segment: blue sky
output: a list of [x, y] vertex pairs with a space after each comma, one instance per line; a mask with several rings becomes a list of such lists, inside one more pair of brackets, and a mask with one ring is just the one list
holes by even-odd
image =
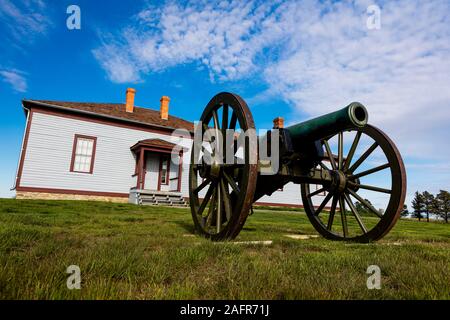
[[[394, 139], [404, 158], [408, 175], [408, 196], [419, 190], [450, 189], [450, 150], [449, 146], [450, 98], [450, 1], [442, 1], [256, 1], [181, 2], [171, 1], [90, 1], [0, 0], [0, 32], [2, 39], [0, 50], [0, 91], [2, 114], [0, 121], [2, 155], [0, 159], [0, 197], [13, 196], [9, 189], [13, 184], [25, 122], [21, 104], [23, 98], [72, 101], [123, 102], [126, 88], [131, 86], [137, 89], [136, 104], [157, 109], [161, 95], [171, 96], [171, 113], [193, 121], [198, 118], [209, 99], [218, 91], [231, 91], [240, 94], [250, 105], [258, 128], [270, 128], [273, 117], [283, 116], [289, 124], [342, 107], [355, 100], [364, 103], [370, 112], [370, 122], [382, 128]], [[66, 26], [67, 6], [77, 4], [81, 10], [81, 30], [69, 30]], [[369, 29], [367, 8], [374, 4], [380, 6], [380, 29]]]

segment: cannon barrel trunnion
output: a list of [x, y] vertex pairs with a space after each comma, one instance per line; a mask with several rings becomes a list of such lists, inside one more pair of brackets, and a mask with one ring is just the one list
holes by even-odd
[[[234, 239], [240, 232], [252, 208], [252, 204], [265, 195], [270, 195], [289, 183], [301, 185], [298, 196], [302, 198], [303, 207], [312, 224], [318, 232], [328, 239], [367, 242], [378, 240], [388, 233], [398, 219], [403, 208], [406, 190], [406, 175], [402, 159], [394, 143], [380, 130], [368, 124], [368, 112], [361, 103], [355, 102], [340, 110], [282, 129], [280, 125], [255, 142], [252, 138], [256, 134], [253, 118], [245, 101], [239, 95], [224, 92], [213, 97], [206, 107], [200, 119], [201, 126], [196, 126], [196, 136], [202, 137], [200, 142], [194, 139], [191, 158], [189, 185], [191, 211], [196, 230], [202, 235], [216, 241]], [[278, 154], [270, 154], [278, 165], [271, 175], [264, 174], [263, 168], [271, 164], [257, 150], [264, 143], [279, 145]]]

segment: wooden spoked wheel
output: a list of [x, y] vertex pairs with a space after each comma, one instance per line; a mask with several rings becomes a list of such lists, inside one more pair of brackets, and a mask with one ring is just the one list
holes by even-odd
[[[395, 224], [399, 217], [403, 208], [406, 191], [406, 176], [403, 161], [394, 143], [380, 130], [372, 126], [368, 125], [361, 129], [339, 133], [322, 141], [326, 155], [318, 168], [331, 174], [332, 182], [325, 182], [321, 185], [301, 184], [301, 190], [302, 198], [305, 210], [315, 229], [326, 238], [334, 240], [348, 240], [360, 242], [368, 242], [378, 240], [388, 233]], [[352, 143], [345, 145], [346, 140]]]
[[[257, 177], [256, 148], [250, 139], [245, 139], [247, 143], [237, 144], [237, 137], [242, 133], [255, 128], [253, 119], [246, 103], [237, 95], [229, 93], [219, 93], [209, 102], [200, 119], [202, 125], [196, 126], [196, 136], [204, 138], [194, 140], [191, 156], [189, 183], [190, 201], [191, 212], [196, 229], [201, 235], [216, 241], [236, 238], [243, 226], [251, 208], [255, 191]], [[232, 137], [234, 144], [225, 144], [225, 137], [232, 129], [236, 132]], [[226, 160], [232, 158], [231, 162]]]

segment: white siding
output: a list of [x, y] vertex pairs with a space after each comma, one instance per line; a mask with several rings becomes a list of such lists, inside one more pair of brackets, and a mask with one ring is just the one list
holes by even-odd
[[259, 202], [279, 204], [284, 204], [301, 205], [302, 203], [301, 198], [300, 185], [292, 183], [289, 183], [284, 186], [282, 191], [278, 191], [274, 192], [271, 196], [264, 196], [257, 201]]
[[[186, 148], [190, 149], [192, 140], [185, 138], [179, 138], [161, 134], [73, 119], [34, 112], [31, 126], [21, 180], [21, 187], [33, 187], [121, 193], [128, 193], [131, 187], [136, 186], [136, 177], [131, 177], [134, 173], [136, 160], [130, 147], [140, 140], [157, 138], [181, 145]], [[78, 134], [97, 137], [97, 146], [93, 174], [78, 173], [70, 172], [70, 166], [72, 154], [74, 135]], [[185, 151], [183, 158], [185, 162], [183, 166], [182, 189], [184, 195], [188, 196], [188, 164], [190, 153]]]
[[[177, 165], [172, 162], [170, 166], [169, 181], [169, 191], [177, 191], [178, 187], [178, 179], [179, 165]], [[186, 173], [188, 176], [188, 170], [186, 170]]]
[[159, 167], [160, 159], [159, 155], [152, 153], [146, 153], [147, 160], [146, 167], [145, 183], [144, 186], [145, 189], [153, 190], [157, 190], [158, 185], [159, 171]]
[[[264, 196], [257, 201], [263, 203], [283, 204], [298, 205], [302, 205], [301, 192], [301, 188], [299, 184], [289, 183], [284, 186], [282, 191], [278, 191], [274, 192], [271, 196]], [[326, 195], [318, 195], [313, 197], [313, 204], [318, 205], [322, 202]], [[313, 184], [311, 187], [311, 191], [315, 191], [316, 188]], [[331, 205], [331, 200], [327, 206], [327, 207]]]
[[[170, 187], [169, 183], [170, 179], [167, 184], [161, 184], [160, 186], [160, 190], [163, 191], [170, 191]], [[170, 166], [171, 167], [175, 166], [172, 162]], [[169, 172], [169, 177], [170, 175], [170, 170]], [[171, 169], [169, 168], [168, 168], [169, 170]]]

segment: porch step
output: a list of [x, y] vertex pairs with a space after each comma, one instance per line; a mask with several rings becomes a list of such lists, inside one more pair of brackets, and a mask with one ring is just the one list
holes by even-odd
[[186, 201], [180, 193], [166, 192], [155, 191], [147, 190], [140, 191], [135, 191], [137, 202], [137, 204], [142, 205], [159, 206], [157, 205], [163, 206], [184, 207], [188, 206], [187, 205]]

